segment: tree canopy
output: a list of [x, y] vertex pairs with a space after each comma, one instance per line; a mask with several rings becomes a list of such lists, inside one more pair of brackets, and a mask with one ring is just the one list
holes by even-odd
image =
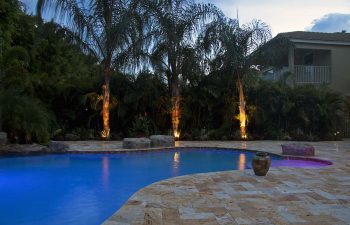
[[[268, 26], [259, 20], [241, 26], [236, 20], [226, 18], [220, 10], [211, 4], [198, 4], [189, 0], [156, 1], [94, 0], [82, 2], [73, 0], [40, 0], [38, 6], [39, 15], [49, 8], [56, 13], [55, 21], [43, 21], [34, 16], [25, 13], [19, 0], [0, 0], [0, 128], [7, 133], [11, 142], [27, 143], [36, 142], [46, 143], [49, 139], [62, 140], [100, 139], [100, 131], [106, 129], [102, 114], [107, 111], [110, 138], [116, 140], [131, 136], [135, 137], [156, 134], [172, 134], [174, 97], [179, 97], [178, 108], [181, 117], [178, 126], [183, 140], [200, 140], [217, 139], [224, 140], [239, 139], [240, 124], [232, 116], [238, 114], [239, 96], [236, 83], [239, 78], [243, 81], [249, 119], [248, 131], [250, 139], [289, 139], [306, 140], [333, 139], [341, 128], [345, 107], [344, 98], [326, 88], [303, 86], [290, 87], [283, 83], [266, 82], [260, 79], [255, 57], [261, 57], [257, 49], [270, 38]], [[103, 108], [106, 101], [110, 104]]]

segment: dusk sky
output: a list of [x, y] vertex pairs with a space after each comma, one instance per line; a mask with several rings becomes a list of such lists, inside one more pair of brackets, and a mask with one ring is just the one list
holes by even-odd
[[[207, 3], [211, 3], [219, 7], [229, 18], [237, 18], [237, 10], [238, 8], [240, 22], [245, 23], [250, 21], [255, 18], [260, 19], [269, 25], [272, 31], [273, 36], [281, 32], [309, 30], [323, 32], [339, 32], [343, 30], [350, 32], [350, 0], [294, 0], [290, 1], [276, 0], [197, 0], [197, 2], [203, 1]], [[22, 0], [27, 6], [29, 12], [33, 12], [35, 8], [36, 0]]]

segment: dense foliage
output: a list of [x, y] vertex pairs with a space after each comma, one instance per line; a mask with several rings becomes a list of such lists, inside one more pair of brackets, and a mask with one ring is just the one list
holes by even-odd
[[[246, 64], [237, 72], [237, 62], [232, 63], [231, 57], [241, 61], [242, 54], [231, 48], [230, 42], [235, 40], [236, 31], [228, 27], [219, 32], [211, 33], [212, 25], [198, 27], [198, 40], [190, 42], [185, 40], [186, 35], [178, 41], [179, 45], [175, 50], [166, 49], [174, 34], [167, 30], [171, 24], [162, 24], [160, 19], [153, 31], [163, 34], [162, 39], [154, 41], [155, 36], [148, 36], [153, 40], [149, 55], [142, 55], [151, 66], [136, 70], [112, 68], [110, 72], [111, 112], [110, 116], [111, 138], [118, 139], [129, 136], [141, 136], [155, 134], [171, 134], [171, 114], [172, 104], [171, 79], [176, 78], [176, 82], [181, 93], [181, 119], [180, 123], [181, 139], [194, 140], [202, 140], [215, 139], [220, 140], [239, 139], [239, 123], [234, 117], [238, 112], [238, 95], [235, 84], [237, 77], [243, 78], [247, 101], [249, 118], [248, 129], [250, 139], [285, 139], [308, 140], [335, 139], [340, 126], [344, 108], [344, 101], [341, 96], [322, 87], [301, 86], [291, 87], [281, 83], [270, 83], [260, 80], [255, 69]], [[45, 143], [51, 138], [60, 140], [99, 139], [99, 132], [103, 129], [100, 115], [101, 105], [97, 104], [98, 96], [104, 79], [102, 75], [105, 69], [104, 60], [80, 47], [71, 31], [53, 22], [41, 23], [36, 17], [25, 14], [21, 5], [17, 0], [0, 0], [0, 130], [6, 131], [11, 141], [22, 143], [40, 142]], [[207, 41], [221, 32], [225, 35], [217, 45]], [[168, 61], [171, 57], [179, 61], [174, 65]], [[174, 69], [178, 70], [175, 75], [171, 75]], [[211, 44], [217, 49], [208, 49]], [[167, 61], [162, 66], [161, 61]], [[184, 22], [189, 27], [193, 26]]]
[[345, 102], [341, 96], [329, 90], [325, 87], [320, 88], [316, 88], [312, 86], [297, 86], [292, 88], [282, 83], [263, 83], [250, 89], [248, 97], [248, 101], [253, 107], [251, 115], [250, 133], [258, 139], [266, 139], [307, 140], [314, 141], [322, 139], [334, 139], [339, 138], [339, 134], [344, 117]]

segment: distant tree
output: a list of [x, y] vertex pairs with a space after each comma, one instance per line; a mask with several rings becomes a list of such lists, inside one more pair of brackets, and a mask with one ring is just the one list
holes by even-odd
[[201, 35], [199, 44], [202, 48], [204, 53], [208, 55], [209, 61], [210, 70], [218, 70], [223, 71], [227, 74], [232, 77], [232, 81], [231, 86], [235, 84], [239, 94], [239, 116], [242, 138], [246, 138], [245, 130], [247, 125], [246, 104], [243, 87], [243, 78], [251, 72], [254, 59], [251, 54], [271, 38], [270, 30], [266, 24], [258, 20], [254, 20], [247, 24], [240, 26], [238, 21], [225, 18], [221, 20], [212, 22]]
[[213, 5], [209, 4], [197, 4], [191, 0], [172, 0], [166, 1], [148, 0], [143, 2], [143, 6], [149, 14], [149, 21], [150, 26], [148, 30], [151, 35], [152, 33], [149, 49], [150, 55], [150, 59], [155, 70], [166, 77], [171, 95], [172, 107], [172, 126], [175, 137], [179, 136], [178, 128], [180, 117], [180, 97], [179, 80], [183, 75], [187, 61], [186, 55], [191, 54], [195, 43], [194, 39], [197, 33], [204, 24], [214, 18], [221, 17], [222, 15], [221, 11]]
[[134, 42], [140, 34], [141, 24], [142, 20], [137, 11], [137, 1], [119, 0], [92, 0], [88, 1], [70, 0], [39, 0], [37, 7], [37, 15], [40, 17], [44, 9], [50, 9], [55, 15], [59, 22], [60, 22], [69, 29], [75, 38], [75, 41], [81, 46], [84, 51], [89, 52], [95, 56], [103, 67], [104, 83], [102, 87], [102, 95], [97, 98], [102, 102], [102, 109], [101, 113], [103, 120], [103, 130], [100, 135], [104, 138], [109, 138], [110, 134], [110, 127], [109, 123], [110, 113], [110, 82], [111, 70], [118, 70], [123, 63], [128, 62], [135, 51], [131, 47]]
[[4, 54], [4, 59], [1, 66], [5, 67], [0, 75], [0, 130], [3, 129], [6, 131], [11, 142], [30, 143], [35, 140], [41, 143], [47, 143], [50, 137], [49, 129], [50, 122], [53, 120], [50, 114], [40, 100], [35, 97], [33, 77], [28, 71], [29, 67], [30, 57], [27, 50], [20, 46], [14, 46], [7, 49]]
[[30, 46], [30, 51], [31, 61], [28, 69], [34, 82], [35, 96], [40, 99], [46, 106], [51, 111], [56, 115], [58, 128], [65, 130], [75, 129], [81, 127], [90, 128], [89, 117], [94, 113], [94, 128], [99, 129], [98, 121], [99, 115], [94, 111], [90, 110], [82, 100], [84, 95], [97, 89], [101, 80], [100, 74], [101, 68], [96, 58], [90, 54], [87, 55], [83, 53], [78, 45], [71, 43], [71, 36], [70, 31], [54, 22], [49, 22], [38, 25], [34, 43]]
[[20, 6], [21, 6], [19, 1], [17, 0], [0, 0], [0, 60], [1, 62], [1, 57], [3, 53], [7, 48], [11, 46], [12, 42], [12, 36], [16, 29], [16, 26], [15, 26], [18, 21], [21, 14]]

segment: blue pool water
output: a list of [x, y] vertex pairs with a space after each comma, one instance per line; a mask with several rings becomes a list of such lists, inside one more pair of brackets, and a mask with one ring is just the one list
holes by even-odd
[[[171, 177], [188, 174], [228, 170], [233, 170], [250, 168], [251, 160], [254, 154], [250, 152], [233, 151], [214, 149], [197, 150], [193, 149], [179, 150], [178, 149], [147, 152], [122, 153], [114, 154], [65, 154], [30, 156], [12, 156], [0, 157], [0, 225], [12, 224], [19, 225], [36, 224], [34, 225], [76, 224], [93, 225], [101, 223], [109, 217], [126, 202], [131, 195], [141, 188], [154, 182]], [[281, 157], [273, 156], [273, 162], [283, 161]]]

